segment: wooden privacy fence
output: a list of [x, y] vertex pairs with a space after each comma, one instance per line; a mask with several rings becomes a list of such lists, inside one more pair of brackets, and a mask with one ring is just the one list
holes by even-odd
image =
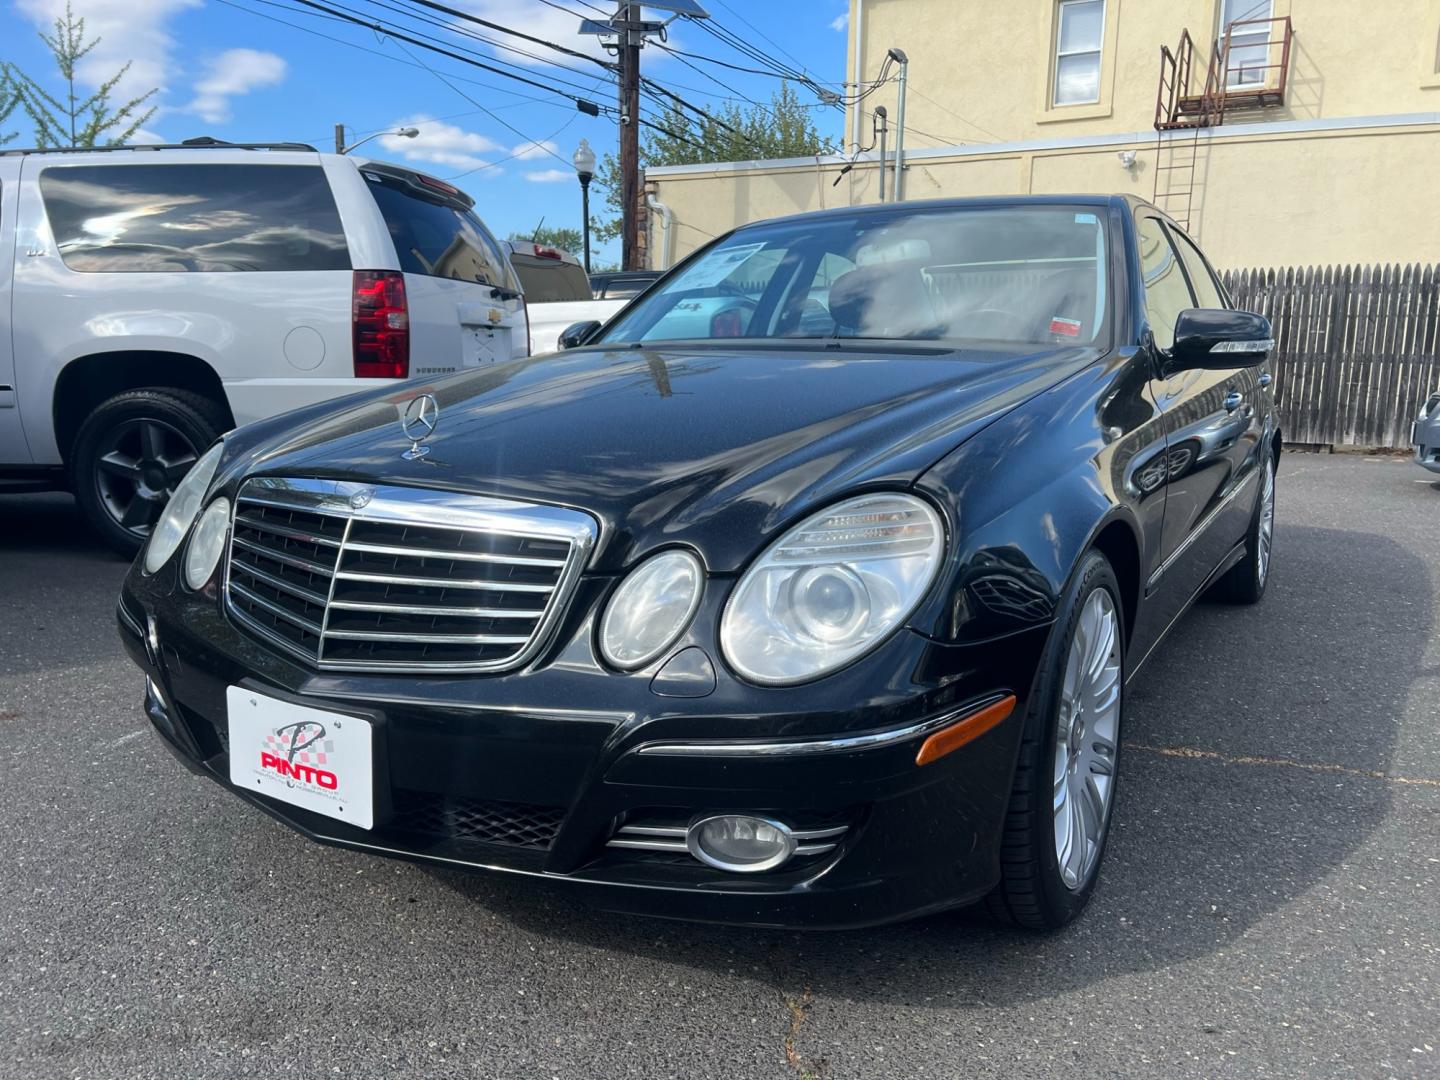
[[1411, 421], [1425, 397], [1440, 387], [1440, 270], [1435, 266], [1389, 266], [1229, 270], [1221, 276], [1236, 306], [1270, 317], [1278, 345], [1273, 367], [1285, 439], [1291, 443], [1408, 447]]

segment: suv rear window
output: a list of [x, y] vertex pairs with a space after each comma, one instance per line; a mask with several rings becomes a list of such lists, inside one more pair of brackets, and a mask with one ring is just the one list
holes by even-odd
[[328, 181], [319, 167], [282, 165], [106, 164], [46, 168], [38, 182], [60, 256], [68, 269], [84, 272], [232, 272], [349, 270], [351, 266], [345, 235]]
[[588, 277], [578, 264], [557, 260], [524, 255], [517, 252], [512, 259], [512, 264], [521, 281], [526, 303], [535, 303], [592, 300], [593, 296]]
[[407, 273], [453, 279], [514, 289], [516, 284], [498, 244], [475, 214], [438, 197], [432, 200], [394, 180], [367, 172], [366, 179], [391, 235], [402, 270]]

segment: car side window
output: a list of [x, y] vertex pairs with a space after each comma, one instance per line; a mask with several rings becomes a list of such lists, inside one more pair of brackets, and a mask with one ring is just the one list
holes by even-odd
[[1168, 351], [1174, 344], [1174, 328], [1179, 312], [1196, 305], [1175, 250], [1161, 222], [1153, 217], [1142, 217], [1137, 220], [1137, 233], [1145, 297], [1146, 314], [1156, 345]]
[[1183, 233], [1177, 230], [1171, 230], [1174, 241], [1186, 270], [1198, 307], [1223, 309], [1228, 307], [1213, 271], [1192, 241]]
[[195, 164], [151, 164], [53, 166], [40, 173], [39, 187], [60, 257], [69, 270], [84, 272], [235, 272], [349, 270], [351, 266], [345, 235], [328, 181], [320, 167], [297, 165]]

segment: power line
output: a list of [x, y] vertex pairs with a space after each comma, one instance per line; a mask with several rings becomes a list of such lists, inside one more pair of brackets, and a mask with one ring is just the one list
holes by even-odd
[[803, 73], [809, 76], [809, 71], [794, 55], [788, 52], [780, 45], [723, 0], [715, 0], [718, 4], [751, 29], [761, 38], [795, 63]]
[[913, 93], [971, 127], [989, 136], [997, 142], [1004, 141], [1001, 137], [988, 130], [966, 117], [920, 91], [912, 85], [908, 87], [909, 92]]
[[314, 10], [321, 11], [343, 20], [409, 43], [513, 80], [572, 100], [579, 108], [598, 108], [595, 103], [561, 91], [540, 81], [516, 74], [434, 44], [430, 44], [400, 32], [380, 22], [369, 22], [358, 16], [331, 8], [314, 0], [294, 0], [294, 2]]
[[[222, 4], [246, 13], [320, 38], [324, 40], [379, 57], [393, 63], [426, 71], [423, 65], [407, 61], [388, 53], [324, 33], [313, 28], [298, 24], [246, 6], [233, 0], [217, 0]], [[535, 103], [557, 108], [564, 106], [548, 97], [538, 97], [526, 95], [492, 84], [461, 76], [454, 76], [457, 80], [517, 99], [516, 103], [495, 108], [510, 107], [520, 103]], [[308, 17], [327, 17], [314, 12], [298, 10], [272, 0], [252, 0], [250, 1]], [[345, 21], [334, 17], [328, 17], [335, 22]]]
[[526, 40], [564, 54], [580, 58], [612, 70], [615, 65], [584, 53], [491, 21], [432, 0], [408, 0], [409, 3], [438, 11], [454, 17]]

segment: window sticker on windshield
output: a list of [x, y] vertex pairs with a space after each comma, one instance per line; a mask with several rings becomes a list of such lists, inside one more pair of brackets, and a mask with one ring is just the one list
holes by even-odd
[[766, 246], [764, 241], [756, 244], [743, 245], [709, 254], [683, 276], [681, 283], [683, 288], [703, 288], [715, 286], [727, 278], [741, 265]]
[[1049, 326], [1050, 333], [1070, 337], [1080, 337], [1082, 325], [1081, 321], [1057, 316], [1051, 319]]
[[1074, 217], [1075, 223], [1080, 224], [1088, 224], [1093, 225], [1098, 224], [1098, 219], [1096, 215], [1089, 213], [1076, 213]]

